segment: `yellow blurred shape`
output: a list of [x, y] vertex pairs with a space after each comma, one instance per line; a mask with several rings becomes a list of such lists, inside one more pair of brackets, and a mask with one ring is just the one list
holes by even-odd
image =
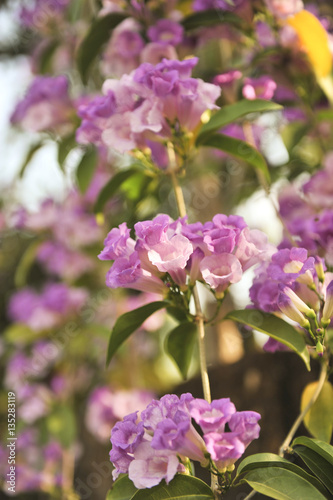
[[96, 223], [100, 226], [104, 225], [105, 221], [104, 214], [100, 212], [96, 214]]
[[317, 77], [325, 77], [331, 72], [332, 66], [332, 55], [329, 49], [328, 35], [318, 19], [311, 13], [305, 10], [301, 10], [300, 12], [287, 19], [287, 23], [296, 31], [302, 48], [307, 54]]

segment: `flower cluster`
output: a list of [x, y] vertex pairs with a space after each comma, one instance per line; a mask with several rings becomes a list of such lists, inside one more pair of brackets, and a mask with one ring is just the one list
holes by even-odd
[[[178, 472], [185, 472], [189, 460], [198, 461], [204, 467], [210, 468], [220, 473], [233, 470], [235, 461], [240, 458], [251, 441], [258, 438], [260, 430], [258, 423], [260, 417], [258, 413], [250, 411], [237, 412], [233, 403], [227, 398], [215, 400], [210, 404], [202, 399], [196, 399], [190, 393], [182, 394], [180, 398], [175, 395], [165, 395], [159, 400], [153, 400], [139, 416], [137, 411], [128, 415], [114, 426], [111, 432], [112, 449], [110, 453], [110, 459], [115, 467], [113, 474], [114, 480], [122, 473], [128, 473], [129, 477], [137, 488], [150, 488], [158, 484], [164, 479], [168, 484]], [[203, 436], [198, 433], [194, 427], [192, 418], [201, 429]]]
[[257, 230], [250, 230], [242, 218], [238, 216], [215, 215], [211, 222], [187, 224], [184, 219], [172, 220], [168, 215], [160, 214], [151, 221], [138, 222], [134, 227], [137, 240], [130, 238], [130, 231], [125, 223], [111, 230], [105, 241], [105, 248], [98, 257], [102, 260], [114, 260], [113, 264], [107, 275], [106, 282], [110, 288], [130, 288], [164, 295], [168, 293], [170, 284], [174, 283], [184, 290], [197, 280], [203, 281], [216, 293], [217, 297], [221, 297], [230, 284], [240, 281], [244, 271], [261, 260], [269, 257], [272, 251], [265, 235]]
[[35, 77], [23, 100], [18, 103], [14, 112], [11, 118], [12, 124], [18, 124], [26, 130], [36, 132], [55, 130], [59, 132], [66, 132], [71, 122], [71, 117], [74, 113], [73, 104], [69, 95], [69, 83], [67, 77], [61, 75], [56, 77], [40, 76]]
[[160, 141], [171, 138], [173, 129], [191, 131], [196, 128], [204, 111], [208, 109], [216, 109], [215, 101], [220, 96], [220, 89], [215, 85], [191, 77], [192, 68], [197, 64], [197, 57], [183, 61], [162, 59], [164, 60], [155, 66], [145, 62], [134, 71], [118, 80], [108, 79], [103, 86], [104, 96], [95, 97], [89, 103], [79, 106], [79, 115], [83, 120], [77, 131], [77, 139], [79, 143], [85, 143], [103, 144], [124, 153], [136, 148], [142, 148], [148, 145], [147, 141], [153, 140]]

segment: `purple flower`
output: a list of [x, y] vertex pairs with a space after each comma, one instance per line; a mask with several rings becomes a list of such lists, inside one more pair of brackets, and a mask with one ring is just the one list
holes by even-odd
[[108, 234], [104, 242], [105, 247], [98, 257], [101, 260], [115, 260], [117, 257], [129, 255], [134, 251], [135, 241], [130, 238], [130, 229], [127, 228], [127, 222], [120, 224], [119, 228], [113, 228]]
[[262, 349], [266, 352], [274, 353], [278, 351], [290, 351], [290, 349], [284, 344], [270, 337], [264, 345]]
[[277, 85], [274, 80], [272, 80], [269, 76], [263, 75], [258, 78], [244, 78], [244, 86], [242, 92], [244, 97], [250, 100], [259, 99], [263, 99], [270, 100], [274, 95]]
[[74, 280], [89, 271], [93, 268], [93, 261], [86, 255], [80, 252], [71, 250], [67, 248], [62, 244], [50, 241], [44, 241], [38, 249], [37, 257], [38, 261], [43, 264], [48, 271], [53, 274], [69, 280]]
[[219, 432], [224, 432], [226, 423], [230, 420], [231, 416], [236, 412], [236, 408], [229, 398], [223, 398], [221, 399], [212, 401], [210, 404], [205, 400], [201, 399], [194, 399], [192, 403], [190, 403], [190, 409], [191, 415], [196, 422], [200, 426], [204, 433], [208, 433], [212, 431]]
[[172, 480], [177, 472], [182, 469], [176, 454], [168, 450], [156, 450], [151, 447], [150, 443], [141, 443], [134, 454], [134, 460], [130, 462], [128, 470], [129, 477], [138, 489], [150, 488], [160, 483], [164, 479], [167, 484]]
[[265, 0], [266, 4], [268, 8], [276, 17], [280, 18], [284, 18], [295, 14], [304, 8], [303, 0]]
[[274, 46], [277, 44], [277, 41], [273, 31], [272, 30], [270, 26], [266, 22], [262, 21], [259, 21], [255, 23], [255, 28], [258, 41], [261, 47], [266, 48]]
[[20, 19], [22, 23], [25, 27], [39, 29], [43, 28], [46, 24], [55, 18], [60, 16], [66, 8], [69, 3], [69, 0], [35, 0], [35, 4], [33, 8], [23, 7], [20, 12]]
[[38, 76], [31, 84], [24, 99], [19, 102], [11, 118], [12, 124], [19, 124], [25, 129], [30, 131], [39, 132], [47, 130], [60, 129], [70, 123], [70, 117], [73, 112], [73, 107], [68, 92], [68, 79], [64, 76], [49, 77], [45, 76]]
[[228, 468], [231, 468], [237, 459], [241, 457], [245, 450], [245, 445], [239, 438], [237, 433], [233, 432], [227, 432], [223, 433], [215, 432], [211, 432], [204, 435], [204, 440], [206, 444], [207, 450], [218, 469], [222, 471]]
[[137, 447], [143, 440], [144, 431], [143, 422], [137, 423], [137, 416], [138, 412], [137, 411], [124, 417], [122, 421], [117, 423], [113, 428], [111, 432], [111, 440], [112, 444], [118, 448], [132, 454]]
[[200, 264], [200, 271], [205, 282], [209, 284], [212, 289], [216, 292], [217, 296], [223, 296], [223, 294], [230, 284], [239, 282], [242, 276], [242, 268], [240, 262], [233, 254], [223, 253], [222, 254], [205, 257]]
[[177, 45], [181, 43], [183, 38], [184, 33], [184, 29], [180, 24], [169, 19], [161, 19], [153, 26], [149, 27], [147, 33], [149, 38], [151, 42], [158, 42], [164, 45]]
[[251, 411], [240, 411], [242, 412], [237, 412], [232, 415], [228, 424], [231, 431], [237, 434], [238, 438], [242, 441], [245, 447], [249, 445], [252, 440], [259, 438], [260, 428], [258, 424], [258, 420], [260, 420], [261, 416], [259, 413]]

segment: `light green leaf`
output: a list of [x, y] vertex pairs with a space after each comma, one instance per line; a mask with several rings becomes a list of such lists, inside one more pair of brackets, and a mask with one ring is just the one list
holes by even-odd
[[237, 470], [237, 477], [249, 471], [266, 467], [278, 467], [289, 470], [302, 477], [309, 482], [325, 496], [327, 492], [320, 481], [315, 477], [311, 475], [305, 471], [300, 467], [289, 461], [283, 458], [278, 455], [270, 453], [258, 453], [245, 458], [240, 464]]
[[111, 490], [107, 494], [106, 500], [131, 500], [134, 494], [138, 491], [135, 487], [133, 483], [128, 477], [128, 475], [124, 475], [115, 481], [113, 485]]
[[97, 164], [98, 158], [98, 154], [96, 148], [89, 148], [84, 154], [80, 161], [80, 162], [77, 168], [76, 174], [78, 186], [83, 195], [87, 190], [93, 177]]
[[102, 46], [110, 39], [113, 29], [129, 16], [125, 14], [117, 12], [113, 12], [97, 19], [92, 25], [88, 33], [79, 47], [77, 55], [77, 64], [83, 82], [86, 83], [88, 79], [88, 73], [90, 66], [99, 53]]
[[276, 111], [283, 109], [282, 106], [270, 101], [257, 99], [258, 100], [251, 100], [243, 99], [234, 104], [224, 106], [219, 110], [213, 114], [209, 121], [202, 126], [196, 141], [199, 146], [205, 138], [212, 133], [216, 132], [219, 129], [251, 113], [258, 113]]
[[279, 467], [267, 467], [253, 470], [247, 473], [244, 479], [254, 490], [276, 500], [326, 500], [325, 496], [319, 491], [309, 482], [305, 479], [292, 471]]
[[94, 208], [94, 212], [97, 213], [102, 211], [107, 201], [111, 199], [113, 195], [117, 192], [120, 186], [128, 179], [138, 171], [136, 169], [130, 168], [132, 169], [122, 170], [115, 174], [110, 180], [102, 189], [99, 194], [96, 202]]
[[293, 445], [293, 450], [303, 461], [306, 465], [317, 477], [330, 492], [333, 496], [333, 478], [332, 473], [333, 469], [332, 464], [325, 460], [322, 455], [316, 452], [312, 449], [302, 445]]
[[134, 331], [138, 329], [147, 318], [157, 311], [168, 306], [170, 302], [162, 301], [157, 301], [143, 306], [137, 309], [128, 312], [119, 317], [116, 322], [110, 336], [108, 347], [106, 364], [109, 364], [113, 356], [119, 347]]
[[261, 153], [246, 142], [221, 134], [214, 134], [212, 135], [208, 135], [200, 141], [200, 145], [215, 148], [232, 155], [233, 156], [248, 163], [257, 170], [263, 173], [266, 180], [270, 182], [270, 174], [265, 160]]
[[183, 19], [181, 23], [186, 31], [190, 31], [198, 28], [217, 25], [225, 23], [232, 25], [238, 28], [245, 28], [245, 24], [241, 18], [231, 12], [215, 9], [208, 9], [210, 10], [202, 11], [191, 14]]
[[193, 352], [196, 340], [197, 325], [192, 322], [184, 322], [179, 325], [170, 332], [167, 337], [165, 343], [165, 347], [168, 354], [172, 357], [180, 371], [184, 379], [186, 379], [187, 375], [193, 355]]
[[272, 338], [284, 344], [298, 354], [304, 362], [308, 370], [310, 371], [310, 357], [304, 340], [300, 333], [295, 330], [291, 325], [276, 316], [254, 309], [247, 309], [243, 310], [238, 310], [228, 313], [225, 319], [230, 319], [249, 326], [268, 335]]
[[318, 439], [314, 439], [304, 436], [300, 436], [302, 437], [298, 437], [293, 441], [292, 446], [293, 447], [297, 445], [305, 446], [310, 449], [311, 449], [320, 455], [329, 463], [333, 466], [333, 446], [322, 441]]
[[171, 482], [167, 485], [164, 481], [155, 487], [149, 489], [139, 490], [134, 495], [131, 500], [163, 500], [167, 499], [172, 500], [210, 500], [215, 498], [211, 490], [206, 483], [192, 476], [188, 476], [180, 474], [177, 474]]
[[15, 273], [14, 280], [16, 287], [20, 288], [26, 285], [27, 278], [30, 270], [36, 258], [36, 255], [41, 242], [40, 240], [36, 241], [33, 241], [27, 248], [23, 254], [17, 266]]
[[44, 141], [40, 140], [29, 148], [27, 155], [19, 171], [19, 176], [22, 177], [27, 167], [33, 158], [36, 153], [44, 146]]
[[38, 337], [38, 335], [25, 324], [21, 323], [14, 323], [8, 327], [4, 332], [4, 337], [8, 343], [25, 345], [30, 343], [35, 342]]
[[[305, 416], [303, 422], [310, 433], [316, 438], [329, 443], [332, 437], [333, 425], [333, 386], [327, 381], [326, 381], [317, 399]], [[316, 389], [318, 382], [312, 382], [306, 386], [303, 392], [301, 400], [301, 412], [306, 407]]]
[[59, 165], [63, 171], [63, 169], [65, 160], [72, 149], [77, 146], [77, 144], [75, 138], [75, 133], [72, 133], [62, 138], [58, 144], [58, 161]]

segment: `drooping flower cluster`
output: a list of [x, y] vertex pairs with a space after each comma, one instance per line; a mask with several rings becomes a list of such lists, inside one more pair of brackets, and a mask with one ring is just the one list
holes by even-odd
[[261, 260], [269, 257], [272, 251], [265, 235], [257, 230], [250, 230], [242, 218], [238, 216], [215, 215], [211, 222], [187, 224], [184, 219], [172, 220], [168, 215], [160, 214], [151, 221], [138, 222], [134, 227], [137, 240], [130, 238], [130, 231], [125, 223], [111, 230], [105, 241], [105, 248], [98, 257], [102, 260], [114, 260], [113, 264], [107, 275], [106, 282], [110, 288], [129, 288], [167, 295], [171, 282], [176, 284], [184, 291], [189, 284], [199, 280], [207, 284], [218, 296], [222, 296], [230, 284], [240, 281], [244, 271]]
[[[235, 461], [240, 458], [251, 441], [258, 438], [260, 429], [257, 421], [261, 418], [258, 413], [250, 411], [237, 412], [233, 403], [227, 398], [215, 400], [210, 404], [202, 399], [197, 399], [187, 392], [179, 397], [175, 395], [165, 395], [159, 400], [153, 400], [139, 416], [137, 411], [128, 415], [120, 422], [115, 425], [111, 432], [112, 449], [110, 453], [110, 459], [115, 467], [113, 474], [114, 480], [122, 473], [128, 473], [129, 477], [137, 488], [150, 488], [158, 484], [164, 479], [168, 484], [178, 472], [185, 472], [188, 460], [198, 461], [204, 467], [211, 468], [221, 473], [233, 469]], [[195, 430], [192, 420], [202, 429], [203, 437]]]
[[95, 97], [87, 104], [79, 107], [79, 115], [83, 120], [77, 131], [77, 139], [79, 143], [87, 143], [102, 144], [122, 152], [129, 151], [133, 149], [147, 146], [147, 141], [152, 140], [160, 141], [171, 138], [173, 129], [191, 131], [199, 124], [202, 113], [208, 109], [216, 109], [215, 101], [220, 95], [219, 87], [191, 77], [192, 68], [197, 64], [198, 58], [193, 58], [182, 61], [165, 59], [160, 63], [155, 65], [144, 63], [128, 75], [124, 75], [120, 80], [106, 80], [103, 86], [104, 96]]

